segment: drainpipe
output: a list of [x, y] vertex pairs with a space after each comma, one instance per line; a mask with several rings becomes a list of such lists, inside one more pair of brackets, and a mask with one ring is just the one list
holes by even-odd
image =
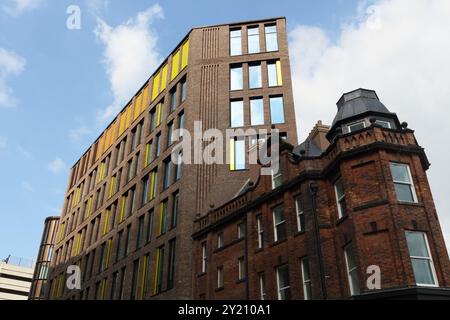
[[310, 191], [312, 202], [312, 210], [314, 225], [314, 230], [315, 240], [319, 263], [320, 282], [321, 294], [321, 300], [327, 300], [327, 293], [326, 284], [325, 269], [322, 252], [320, 234], [320, 230], [316, 207], [316, 201], [318, 189], [318, 185], [317, 182], [311, 182], [309, 188], [310, 186]]

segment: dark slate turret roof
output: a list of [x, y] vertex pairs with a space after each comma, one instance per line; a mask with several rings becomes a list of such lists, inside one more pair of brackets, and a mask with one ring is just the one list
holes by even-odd
[[338, 108], [338, 112], [332, 124], [332, 126], [341, 121], [368, 112], [375, 112], [379, 113], [392, 114], [386, 107], [383, 103], [381, 103], [375, 91], [371, 90], [363, 89], [358, 89], [345, 94], [340, 98], [337, 104]]
[[[321, 155], [323, 151], [321, 150], [313, 140], [309, 139], [308, 139], [293, 149], [293, 153], [298, 156], [315, 157], [317, 157]], [[300, 151], [304, 150], [305, 154], [302, 155]]]

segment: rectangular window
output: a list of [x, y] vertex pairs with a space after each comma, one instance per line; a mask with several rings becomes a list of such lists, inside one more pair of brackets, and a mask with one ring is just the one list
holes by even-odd
[[246, 164], [245, 160], [246, 156], [245, 151], [245, 142], [244, 137], [237, 137], [235, 138], [231, 138], [230, 141], [230, 171], [246, 170]]
[[[175, 181], [177, 181], [181, 179], [182, 171], [182, 163], [176, 163], [174, 164], [175, 168], [174, 167], [175, 175]], [[181, 150], [178, 155], [179, 156], [178, 161], [180, 161], [181, 160], [183, 155], [183, 151]]]
[[305, 217], [302, 204], [301, 197], [300, 195], [295, 198], [296, 207], [297, 225], [298, 228], [297, 228], [299, 232], [305, 231]]
[[135, 260], [133, 263], [132, 284], [131, 282], [131, 294], [130, 299], [132, 300], [136, 300], [137, 294], [137, 284], [139, 268], [139, 260]]
[[171, 158], [170, 156], [164, 160], [164, 180], [163, 186], [164, 190], [168, 188], [171, 185], [172, 181], [172, 167]]
[[114, 272], [112, 276], [112, 282], [111, 289], [110, 300], [117, 300], [117, 298], [116, 291], [118, 283], [118, 279], [119, 275], [118, 272]]
[[146, 242], [148, 243], [151, 241], [153, 233], [153, 228], [154, 212], [152, 208], [147, 215], [148, 215], [147, 224], [147, 237]]
[[206, 242], [203, 242], [202, 245], [201, 249], [202, 253], [201, 268], [201, 272], [204, 273], [206, 272], [207, 262], [207, 246]]
[[259, 215], [257, 218], [257, 224], [258, 242], [258, 249], [262, 249], [264, 245], [264, 230], [263, 226], [262, 215]]
[[164, 247], [162, 246], [157, 249], [156, 253], [155, 268], [155, 274], [154, 285], [153, 294], [158, 294], [161, 292], [162, 288], [163, 269], [164, 255]]
[[170, 109], [172, 113], [176, 108], [177, 106], [177, 100], [176, 102], [177, 94], [176, 87], [170, 91]]
[[156, 127], [156, 108], [153, 108], [150, 112], [150, 120], [149, 131], [150, 133], [153, 132]]
[[157, 172], [157, 168], [155, 168], [150, 174], [150, 182], [149, 199], [151, 200], [155, 198], [157, 193], [158, 177]]
[[131, 232], [131, 225], [128, 225], [126, 229], [125, 242], [124, 258], [125, 257], [127, 257], [129, 253], [130, 240]]
[[278, 59], [277, 61], [272, 61], [267, 63], [268, 81], [269, 88], [270, 87], [281, 86], [282, 84], [281, 63]]
[[170, 122], [167, 126], [167, 147], [170, 147], [173, 143], [174, 142], [173, 137], [173, 132], [174, 126], [173, 122]]
[[274, 240], [275, 242], [280, 241], [286, 239], [286, 228], [284, 214], [283, 209], [280, 205], [279, 207], [276, 207], [273, 211], [274, 234]]
[[283, 182], [282, 179], [281, 169], [279, 165], [279, 163], [276, 167], [271, 169], [272, 175], [272, 188], [275, 189], [281, 186]]
[[217, 235], [217, 248], [219, 249], [223, 247], [224, 245], [224, 237], [223, 232], [222, 232]]
[[245, 261], [244, 257], [242, 257], [238, 259], [238, 280], [241, 281], [246, 279], [246, 268]]
[[240, 127], [244, 126], [244, 111], [243, 100], [235, 100], [230, 102], [230, 119], [231, 127]]
[[436, 274], [433, 261], [431, 256], [427, 238], [426, 233], [420, 232], [416, 232], [406, 231], [406, 236], [410, 257], [417, 286], [430, 286], [434, 287], [438, 286]]
[[281, 124], [285, 122], [284, 114], [284, 110], [283, 97], [280, 96], [276, 97], [269, 97], [270, 105], [271, 123], [274, 124]]
[[175, 263], [175, 257], [176, 241], [177, 240], [173, 239], [169, 241], [169, 247], [168, 268], [167, 285], [167, 289], [169, 289], [173, 288], [174, 283]]
[[172, 208], [171, 223], [171, 227], [172, 229], [176, 227], [178, 218], [179, 204], [179, 192], [175, 192], [172, 196]]
[[347, 215], [346, 201], [345, 197], [345, 193], [342, 181], [342, 179], [338, 179], [335, 184], [334, 188], [335, 188], [336, 199], [337, 203], [338, 213], [339, 218], [341, 218]]
[[260, 52], [259, 35], [259, 27], [257, 26], [255, 27], [251, 27], [247, 28], [248, 38], [248, 52], [249, 54], [258, 53]]
[[249, 88], [252, 89], [257, 88], [261, 88], [262, 86], [262, 81], [261, 64], [259, 63], [257, 64], [250, 64], [249, 67]]
[[153, 160], [153, 141], [150, 141], [146, 146], [145, 163], [145, 167], [147, 167]]
[[[183, 111], [178, 114], [178, 129], [184, 129], [185, 125], [184, 123], [185, 121], [184, 111]], [[182, 134], [180, 131], [180, 136], [181, 138]]]
[[261, 98], [254, 98], [250, 100], [251, 121], [251, 125], [264, 125], [264, 108], [263, 99]]
[[160, 154], [161, 149], [160, 145], [161, 143], [160, 139], [161, 141], [161, 135], [160, 133], [156, 135], [156, 145], [155, 158], [158, 158]]
[[417, 203], [417, 197], [409, 166], [405, 164], [395, 163], [391, 163], [390, 166], [392, 176], [395, 187], [397, 197], [398, 201], [414, 203]]
[[138, 227], [136, 241], [136, 250], [140, 249], [141, 248], [143, 243], [144, 229], [144, 216], [140, 216], [138, 222]]
[[231, 91], [238, 90], [242, 90], [243, 88], [243, 70], [242, 65], [237, 65], [239, 66], [231, 66], [230, 71], [230, 89]]
[[235, 30], [231, 30], [230, 33], [230, 55], [232, 56], [241, 55], [242, 53], [242, 42], [241, 29], [237, 29]]
[[186, 79], [183, 79], [181, 82], [181, 103], [185, 101], [187, 96], [187, 88]]
[[180, 54], [181, 52], [179, 48], [174, 55], [172, 57], [172, 61], [171, 76], [170, 80], [173, 80], [179, 74], [180, 62]]
[[289, 274], [287, 265], [282, 265], [284, 266], [281, 266], [276, 269], [277, 285], [278, 296], [278, 300], [290, 300], [290, 293]]
[[218, 267], [217, 270], [217, 288], [220, 289], [224, 287], [224, 280], [223, 271], [223, 267]]
[[277, 51], [278, 49], [277, 32], [276, 25], [266, 25], [265, 28], [265, 33], [266, 51], [268, 52]]
[[351, 245], [347, 245], [344, 250], [346, 265], [348, 281], [349, 281], [350, 293], [351, 295], [355, 295], [359, 294], [360, 290], [359, 283], [358, 270], [356, 262], [354, 255], [353, 248]]
[[118, 237], [116, 251], [115, 261], [117, 262], [118, 261], [122, 258], [122, 247], [121, 249], [122, 244], [123, 234], [123, 230], [118, 233]]
[[365, 121], [359, 121], [361, 122], [354, 123], [347, 126], [348, 131], [349, 133], [356, 132], [356, 131], [364, 129], [366, 126]]
[[121, 269], [121, 275], [119, 284], [118, 297], [121, 300], [125, 299], [124, 298], [124, 287], [126, 271], [126, 269], [125, 267]]
[[160, 212], [159, 231], [159, 235], [162, 235], [166, 233], [167, 229], [167, 200], [164, 200], [160, 205]]
[[141, 272], [141, 291], [140, 296], [141, 294], [141, 299], [145, 298], [148, 292], [149, 282], [150, 262], [150, 254], [146, 254], [143, 258], [143, 266]]
[[266, 289], [265, 280], [265, 276], [264, 272], [260, 273], [259, 274], [259, 280], [260, 294], [260, 298], [261, 300], [265, 300], [266, 298]]
[[237, 225], [237, 238], [239, 239], [243, 239], [245, 236], [245, 226], [244, 222], [242, 222]]
[[391, 123], [388, 121], [380, 120], [376, 120], [375, 123], [376, 124], [384, 128], [390, 129], [391, 127]]
[[309, 262], [308, 258], [305, 258], [301, 259], [301, 266], [302, 274], [303, 286], [304, 300], [310, 300], [312, 299], [311, 280], [309, 264]]

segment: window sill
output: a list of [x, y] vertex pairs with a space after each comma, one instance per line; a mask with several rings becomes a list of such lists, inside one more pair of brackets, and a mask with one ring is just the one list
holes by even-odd
[[260, 248], [258, 248], [257, 251], [256, 249], [254, 253], [256, 254], [264, 251], [264, 247]]
[[402, 201], [398, 201], [398, 204], [404, 206], [411, 206], [420, 207], [424, 207], [424, 204], [419, 202], [412, 202]]
[[221, 288], [217, 288], [216, 287], [215, 292], [219, 292], [224, 290], [224, 287], [219, 287]]
[[342, 217], [337, 220], [336, 225], [337, 226], [341, 224], [347, 220], [348, 218], [348, 214], [346, 214], [346, 215]]
[[207, 272], [203, 272], [198, 274], [197, 273], [197, 278], [202, 278], [200, 277], [206, 276]]
[[236, 284], [238, 284], [244, 283], [248, 280], [246, 278], [238, 280], [237, 279]]
[[286, 239], [275, 241], [277, 242], [273, 242], [272, 244], [269, 245], [272, 247], [276, 246], [285, 242], [287, 242], [287, 238], [284, 238]]
[[297, 231], [294, 235], [294, 237], [296, 237], [306, 234], [306, 231], [304, 230], [300, 231]]

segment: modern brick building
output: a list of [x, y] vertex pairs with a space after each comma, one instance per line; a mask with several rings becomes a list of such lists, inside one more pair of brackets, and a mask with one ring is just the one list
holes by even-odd
[[[295, 145], [297, 140], [286, 32], [285, 18], [272, 19], [194, 28], [188, 33], [100, 136], [72, 167], [54, 246], [44, 298], [49, 299], [192, 299], [193, 231], [195, 218], [206, 214], [211, 207], [221, 205], [238, 194], [248, 179], [250, 166], [246, 164], [246, 142], [243, 135], [227, 137], [223, 142], [223, 147], [232, 149], [227, 164], [190, 164], [174, 165], [169, 158], [176, 144], [171, 137], [174, 130], [181, 127], [193, 133], [194, 121], [200, 121], [204, 130], [214, 128], [223, 133], [229, 128], [279, 129], [283, 137]], [[66, 272], [68, 265], [78, 265], [82, 272], [82, 290], [68, 290], [65, 285]]]
[[[280, 170], [271, 176], [260, 176], [257, 168], [249, 174], [252, 180], [241, 194], [195, 221], [195, 261], [193, 271], [194, 286], [193, 294], [196, 299], [400, 299], [450, 299], [450, 263], [426, 174], [429, 164], [423, 149], [415, 139], [414, 133], [381, 103], [374, 91], [361, 89], [343, 95], [338, 104], [338, 111], [331, 128], [318, 122], [304, 143], [296, 146], [283, 141], [280, 146]], [[379, 274], [380, 285], [370, 275]]]

